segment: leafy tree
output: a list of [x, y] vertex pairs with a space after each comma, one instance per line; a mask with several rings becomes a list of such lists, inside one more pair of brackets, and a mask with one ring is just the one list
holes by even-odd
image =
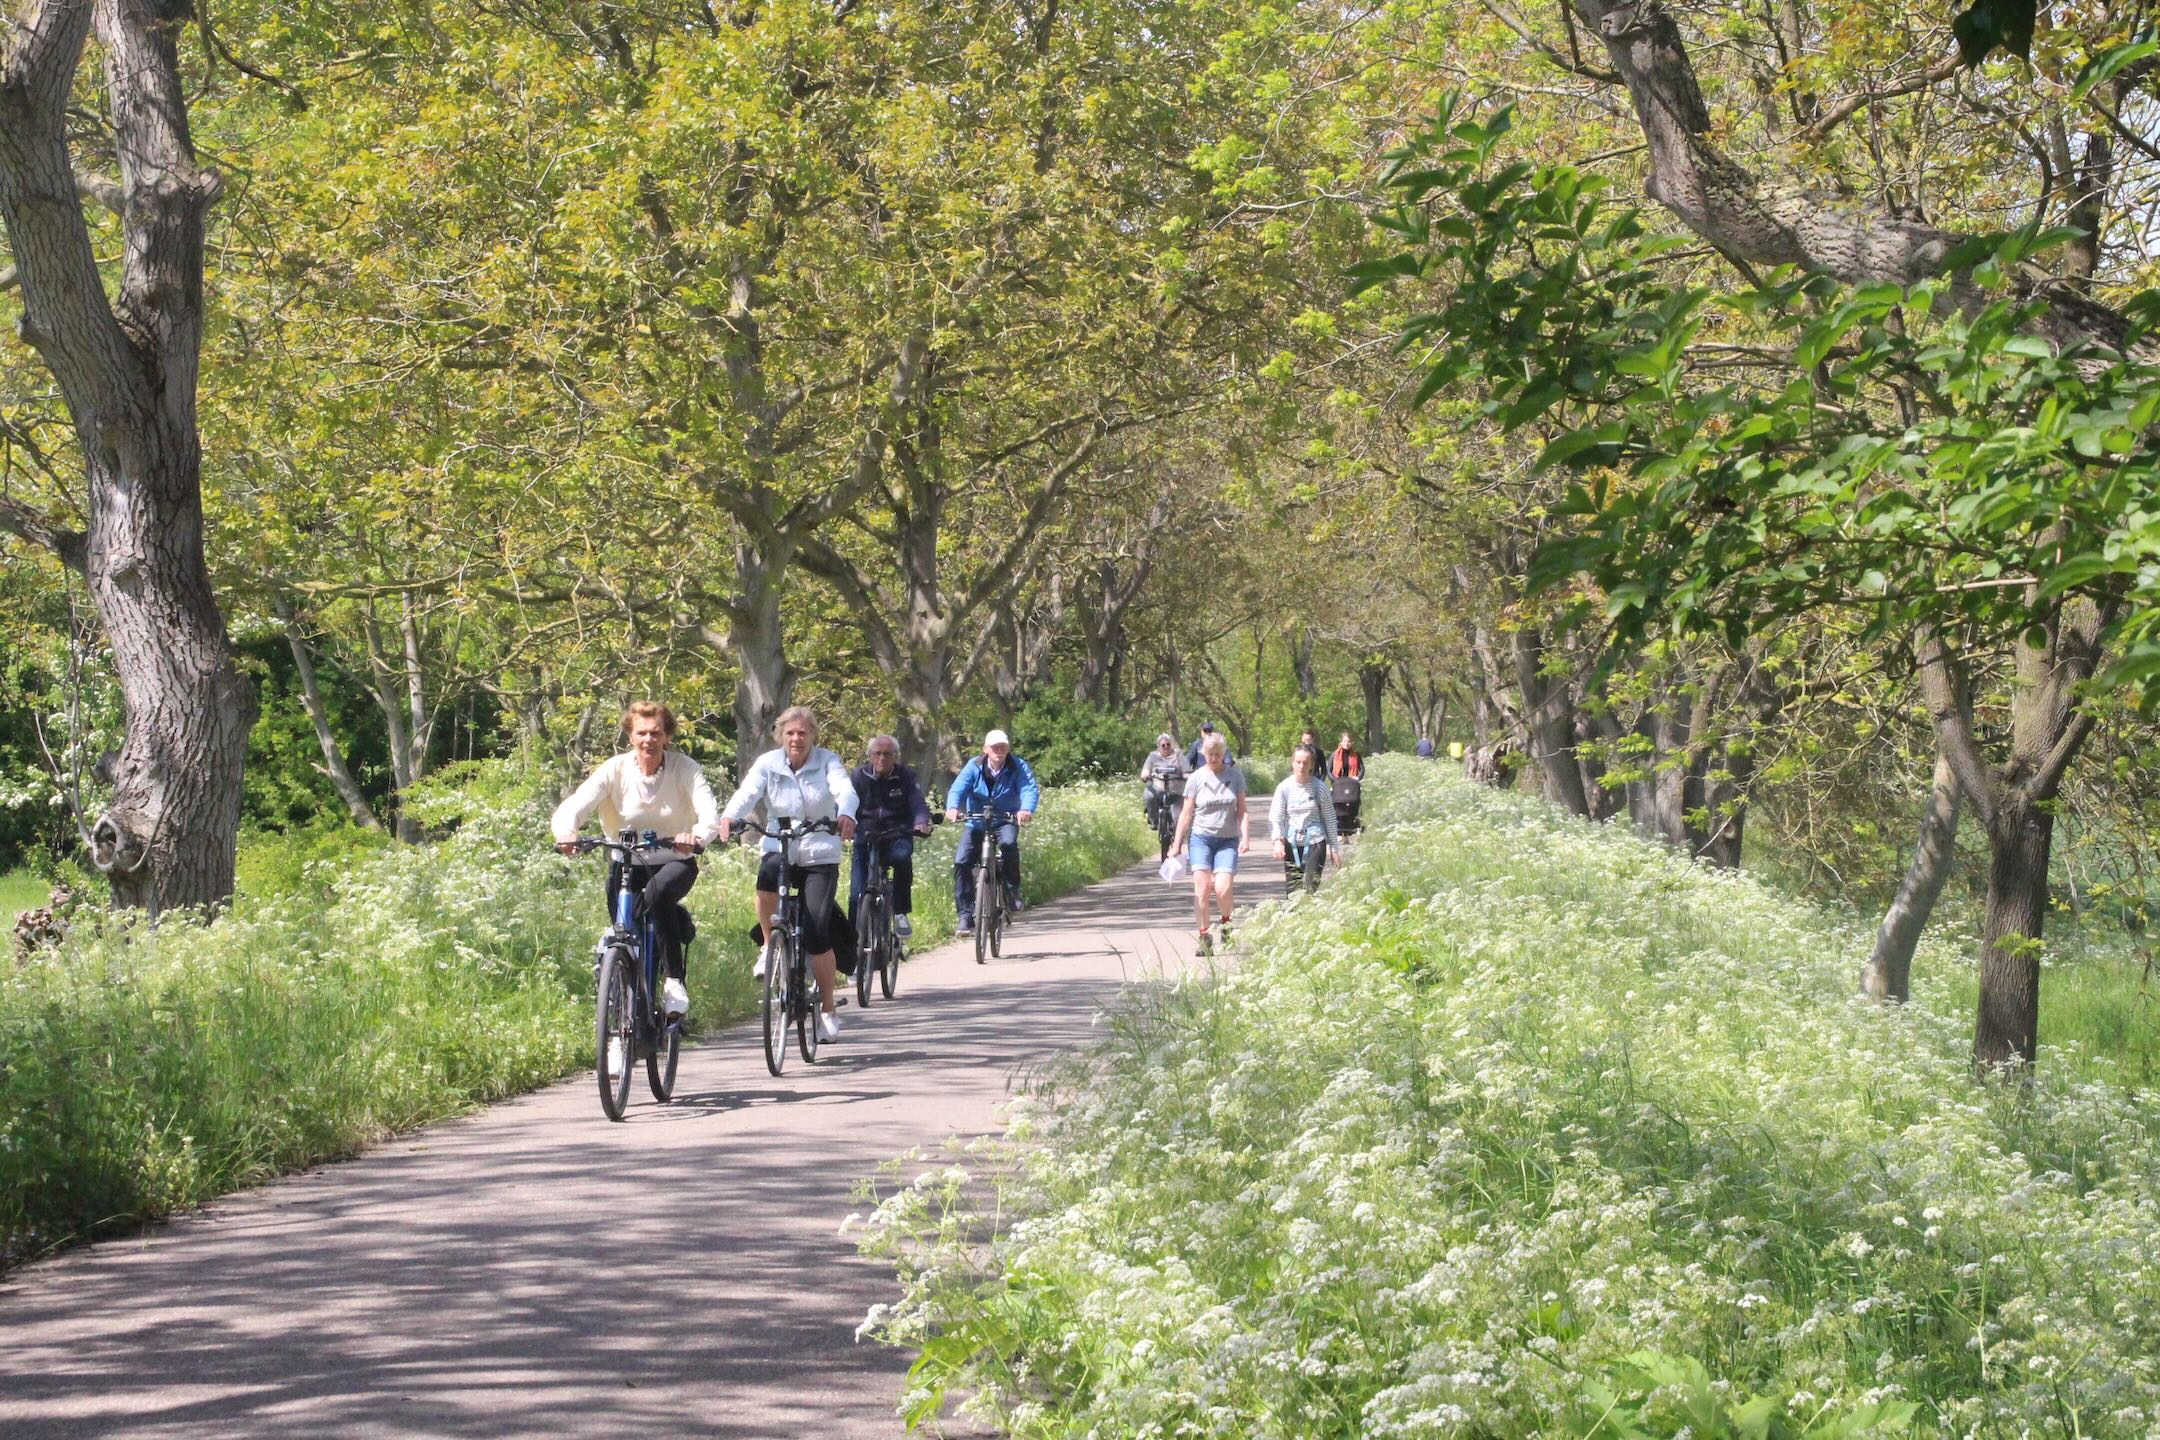
[[[204, 309], [205, 220], [224, 180], [199, 162], [190, 133], [179, 40], [192, 8], [143, 0], [33, 0], [0, 26], [0, 204], [20, 304], [13, 329], [49, 369], [70, 417], [81, 470], [68, 476], [80, 529], [55, 509], [0, 499], [0, 528], [50, 551], [84, 577], [111, 648], [127, 723], [104, 812], [91, 828], [91, 853], [121, 903], [150, 910], [220, 902], [231, 894], [244, 753], [256, 701], [234, 658], [204, 559], [197, 388]], [[77, 76], [93, 31], [105, 63], [102, 87]], [[111, 297], [100, 247], [118, 252]], [[101, 121], [85, 135], [72, 116], [93, 111]]]

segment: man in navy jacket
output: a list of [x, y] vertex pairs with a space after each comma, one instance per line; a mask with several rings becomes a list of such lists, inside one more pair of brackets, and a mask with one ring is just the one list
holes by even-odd
[[911, 936], [912, 884], [912, 857], [914, 838], [930, 833], [931, 815], [916, 775], [899, 760], [897, 741], [890, 735], [878, 735], [869, 742], [866, 761], [850, 777], [858, 798], [856, 818], [858, 833], [851, 864], [850, 919], [858, 918], [860, 898], [868, 885], [869, 865], [878, 862], [891, 870], [894, 931], [902, 940]]
[[[1012, 817], [1000, 822], [998, 838], [1002, 848], [1004, 884], [1008, 906], [1015, 913], [1021, 910], [1018, 825], [1030, 822], [1040, 796], [1029, 764], [1012, 753], [1009, 738], [1003, 730], [992, 729], [984, 738], [982, 755], [971, 759], [952, 783], [947, 796], [947, 821], [956, 823], [969, 811], [997, 811]], [[963, 830], [954, 858], [954, 892], [960, 935], [973, 933], [975, 896], [967, 878], [983, 841], [984, 822], [976, 821]]]

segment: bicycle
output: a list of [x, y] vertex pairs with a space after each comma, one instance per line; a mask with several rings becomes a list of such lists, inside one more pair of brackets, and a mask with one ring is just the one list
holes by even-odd
[[[670, 1102], [677, 1072], [683, 1020], [663, 1013], [658, 970], [662, 956], [656, 920], [649, 910], [641, 919], [627, 872], [641, 853], [671, 848], [651, 830], [639, 832], [625, 828], [614, 841], [588, 837], [574, 841], [575, 854], [604, 848], [625, 874], [617, 892], [613, 922], [601, 938], [596, 969], [595, 1064], [603, 1110], [610, 1121], [621, 1121], [626, 1111], [634, 1063], [643, 1058], [651, 1092], [658, 1103]], [[617, 1046], [621, 1061], [617, 1074], [610, 1075], [610, 1042]]]
[[976, 964], [985, 964], [988, 957], [1000, 957], [1002, 933], [1008, 918], [1002, 875], [1003, 844], [998, 835], [1004, 824], [1016, 820], [1016, 811], [969, 811], [962, 816], [962, 823], [971, 825], [982, 822], [983, 841], [976, 859], [974, 933]]
[[1182, 785], [1177, 793], [1151, 779], [1147, 785], [1157, 791], [1154, 828], [1159, 840], [1159, 862], [1168, 858], [1182, 803]]
[[[890, 876], [884, 863], [866, 864], [866, 884], [858, 906], [857, 927], [859, 953], [856, 974], [858, 1007], [867, 1007], [871, 1002], [873, 977], [888, 1002], [896, 995], [899, 964], [905, 957], [905, 943], [894, 933]], [[912, 830], [904, 828], [871, 833], [858, 832], [855, 842], [858, 847], [872, 846], [913, 834]]]
[[781, 875], [776, 912], [764, 942], [761, 1006], [764, 1052], [769, 1074], [780, 1077], [786, 1060], [786, 1029], [792, 1022], [804, 1062], [815, 1065], [819, 1048], [817, 988], [810, 969], [809, 956], [802, 943], [801, 890], [794, 846], [804, 836], [815, 833], [837, 833], [837, 823], [829, 818], [798, 823], [791, 817], [779, 817], [772, 827], [745, 826], [743, 832], [777, 840], [781, 846]]

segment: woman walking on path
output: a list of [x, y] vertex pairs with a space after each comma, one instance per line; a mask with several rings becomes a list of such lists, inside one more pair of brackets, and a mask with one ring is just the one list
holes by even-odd
[[1189, 854], [1195, 898], [1198, 955], [1211, 955], [1209, 894], [1212, 887], [1219, 912], [1220, 943], [1229, 943], [1234, 876], [1239, 855], [1248, 851], [1246, 781], [1242, 771], [1226, 764], [1227, 743], [1220, 734], [1209, 733], [1202, 745], [1203, 765], [1187, 780], [1184, 806], [1172, 847], [1174, 852], [1190, 836]]
[[1316, 886], [1320, 870], [1329, 855], [1340, 864], [1341, 850], [1333, 799], [1328, 785], [1315, 774], [1320, 756], [1311, 746], [1301, 745], [1292, 753], [1292, 773], [1275, 789], [1270, 806], [1270, 832], [1276, 859], [1288, 861], [1287, 845], [1292, 837], [1302, 837], [1307, 845], [1302, 876], [1285, 876], [1293, 886], [1301, 880], [1309, 887]]
[[[795, 858], [801, 881], [801, 929], [821, 997], [820, 1039], [836, 1040], [840, 1029], [834, 1013], [837, 975], [832, 930], [842, 840], [852, 840], [859, 801], [843, 761], [832, 751], [815, 745], [818, 727], [811, 711], [798, 705], [783, 712], [774, 728], [780, 747], [764, 753], [752, 765], [721, 816], [719, 838], [725, 843], [734, 827], [761, 809], [768, 824], [779, 819], [837, 821], [837, 834], [818, 832], [803, 836], [795, 843]], [[754, 886], [760, 934], [769, 935], [778, 903], [784, 861], [780, 841], [768, 836], [762, 841], [763, 854]], [[761, 955], [756, 973], [762, 980], [765, 961]]]

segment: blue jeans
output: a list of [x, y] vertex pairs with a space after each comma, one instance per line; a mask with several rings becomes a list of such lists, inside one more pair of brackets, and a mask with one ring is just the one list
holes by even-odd
[[894, 915], [910, 915], [912, 907], [912, 858], [914, 838], [911, 834], [887, 838], [869, 845], [857, 843], [853, 850], [850, 886], [850, 919], [858, 917], [860, 899], [868, 887], [869, 865], [874, 862], [889, 868], [892, 874], [891, 890]]
[[1189, 857], [1190, 866], [1196, 874], [1205, 871], [1234, 873], [1237, 868], [1239, 837], [1234, 835], [1216, 837], [1196, 833], [1190, 836]]
[[[956, 912], [962, 923], [971, 922], [974, 911], [974, 893], [972, 869], [979, 853], [985, 826], [980, 821], [964, 828], [956, 849], [953, 875]], [[1007, 822], [999, 826], [998, 839], [1002, 849], [1002, 876], [1008, 895], [1018, 895], [1020, 882], [1017, 822]]]

